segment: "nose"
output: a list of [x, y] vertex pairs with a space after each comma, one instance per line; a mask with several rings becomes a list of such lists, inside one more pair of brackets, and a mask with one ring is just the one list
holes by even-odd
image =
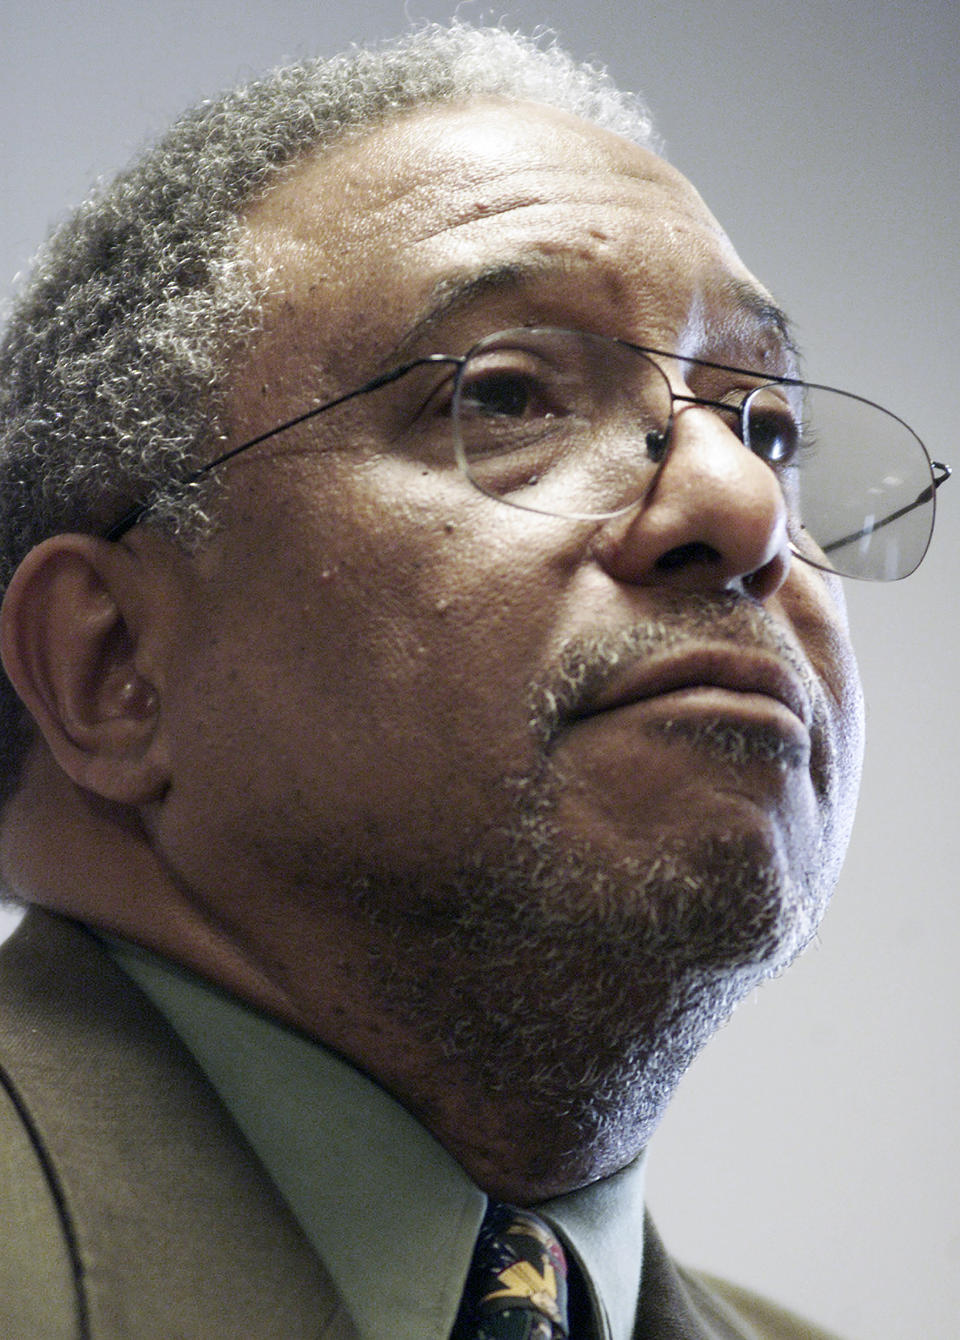
[[696, 404], [677, 408], [668, 447], [641, 502], [634, 509], [608, 522], [594, 537], [593, 557], [617, 580], [636, 584], [668, 586], [677, 590], [709, 592], [738, 589], [765, 601], [783, 584], [792, 562], [787, 529], [787, 508], [781, 485], [772, 468], [748, 449], [717, 413]]

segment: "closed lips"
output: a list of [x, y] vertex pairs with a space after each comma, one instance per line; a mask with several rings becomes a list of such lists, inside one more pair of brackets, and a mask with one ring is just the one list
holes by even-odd
[[575, 715], [575, 719], [612, 711], [654, 698], [687, 690], [716, 688], [738, 693], [763, 695], [781, 702], [806, 726], [810, 726], [812, 714], [809, 696], [795, 670], [781, 658], [767, 653], [726, 645], [685, 649], [638, 663], [615, 673], [601, 691]]

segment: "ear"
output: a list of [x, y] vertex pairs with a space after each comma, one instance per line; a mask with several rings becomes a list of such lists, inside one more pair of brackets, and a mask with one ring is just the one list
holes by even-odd
[[138, 633], [145, 608], [136, 561], [128, 549], [90, 536], [67, 534], [46, 539], [25, 557], [8, 586], [0, 618], [0, 651], [7, 674], [37, 724], [59, 766], [77, 785], [106, 799], [135, 806], [161, 797], [168, 783], [167, 762], [162, 742], [160, 694], [138, 662]]

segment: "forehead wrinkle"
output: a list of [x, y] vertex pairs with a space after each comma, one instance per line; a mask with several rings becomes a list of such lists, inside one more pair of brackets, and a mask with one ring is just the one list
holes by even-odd
[[[487, 297], [519, 295], [526, 289], [536, 289], [537, 285], [576, 277], [581, 271], [608, 286], [622, 278], [604, 255], [613, 236], [609, 219], [599, 224], [592, 212], [570, 238], [550, 237], [545, 231], [537, 238], [524, 239], [522, 252], [504, 259], [496, 258], [440, 276], [434, 283], [423, 305], [421, 313], [391, 347], [384, 360], [384, 367], [412, 355], [427, 335], [461, 312], [467, 310]], [[468, 217], [456, 219], [437, 231], [445, 234], [483, 221], [491, 215], [474, 211]], [[551, 202], [528, 200], [507, 209], [530, 208]], [[623, 202], [613, 197], [609, 202], [622, 209]]]
[[[311, 271], [312, 285], [328, 280], [336, 283], [348, 257], [362, 254], [375, 243], [372, 261], [376, 264], [378, 250], [388, 263], [402, 249], [412, 253], [439, 238], [450, 237], [508, 215], [544, 215], [536, 235], [523, 241], [524, 254], [439, 278], [426, 300], [423, 313], [392, 347], [383, 364], [403, 358], [413, 346], [442, 321], [489, 293], [519, 291], [525, 284], [570, 270], [576, 260], [587, 260], [591, 242], [606, 239], [606, 231], [598, 232], [592, 221], [602, 207], [624, 209], [624, 201], [611, 187], [610, 177], [641, 180], [641, 174], [611, 173], [588, 185], [565, 167], [538, 169], [538, 183], [517, 182], [515, 170], [467, 182], [451, 169], [433, 180], [407, 183], [360, 209], [345, 211], [333, 222], [333, 233], [327, 233], [324, 226], [325, 207], [305, 193], [289, 211], [280, 197], [269, 198], [247, 214], [245, 231], [251, 251], [263, 251], [265, 268], [303, 269]], [[568, 178], [577, 184], [564, 201], [568, 209], [585, 212], [583, 243], [551, 237], [555, 204], [543, 177]], [[398, 239], [384, 250], [384, 239], [393, 235]], [[509, 184], [510, 193], [501, 193], [499, 187]]]
[[[467, 179], [455, 164], [450, 170], [429, 180], [410, 183], [383, 200], [368, 204], [352, 223], [342, 217], [338, 226], [350, 230], [341, 242], [383, 245], [384, 238], [394, 238], [393, 246], [414, 249], [508, 216], [543, 216], [546, 225], [541, 242], [532, 237], [528, 244], [531, 250], [550, 246], [550, 225], [558, 208], [584, 216], [583, 228], [589, 235], [592, 221], [604, 211], [628, 211], [632, 206], [616, 188], [618, 176], [634, 185], [641, 179], [625, 174], [608, 173], [592, 181], [565, 168], [542, 167], [523, 175], [515, 170], [492, 173], [482, 178]], [[632, 207], [650, 211], [649, 198], [636, 200]], [[669, 206], [676, 202], [669, 192], [663, 192]], [[660, 183], [642, 183], [656, 190]]]
[[[607, 217], [600, 223], [591, 208], [598, 202], [580, 197], [565, 202], [578, 212], [586, 206], [590, 211], [570, 237], [550, 236], [549, 227], [537, 236], [523, 239], [521, 251], [514, 255], [462, 267], [439, 277], [433, 284], [418, 316], [391, 346], [382, 363], [384, 369], [414, 355], [430, 332], [488, 297], [521, 295], [524, 290], [574, 277], [582, 271], [608, 287], [623, 277], [609, 265], [608, 248], [616, 233]], [[720, 286], [724, 296], [732, 300], [736, 315], [758, 316], [765, 331], [773, 331], [782, 350], [788, 320], [763, 289], [729, 273]], [[483, 223], [492, 216], [550, 207], [550, 200], [528, 197], [509, 200], [496, 207], [478, 203], [474, 195], [468, 204], [436, 229], [421, 229], [416, 244]], [[708, 214], [700, 221], [730, 249], [729, 241], [713, 217]], [[604, 191], [600, 202], [622, 210], [625, 201]], [[665, 227], [676, 227], [667, 210], [658, 220]], [[629, 331], [605, 332], [629, 338]], [[651, 275], [651, 292], [656, 286], [655, 277]], [[464, 353], [463, 349], [442, 352]], [[547, 292], [534, 296], [551, 297]], [[619, 297], [613, 306], [622, 306]], [[642, 270], [642, 255], [637, 257]]]

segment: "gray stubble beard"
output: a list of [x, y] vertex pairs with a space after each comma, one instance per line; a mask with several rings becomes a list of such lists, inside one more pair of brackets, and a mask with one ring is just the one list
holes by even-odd
[[[746, 994], [788, 965], [815, 933], [835, 879], [833, 818], [837, 780], [821, 690], [801, 655], [762, 610], [735, 599], [684, 599], [665, 621], [650, 621], [618, 639], [600, 638], [567, 648], [550, 680], [531, 691], [533, 736], [540, 741], [540, 764], [531, 775], [502, 781], [512, 816], [452, 874], [429, 870], [361, 877], [352, 884], [360, 905], [381, 933], [369, 969], [378, 1004], [432, 1048], [439, 1068], [466, 1080], [484, 1099], [522, 1110], [525, 1121], [564, 1130], [570, 1145], [617, 1140], [629, 1129], [633, 1149], [646, 1142], [688, 1064]], [[807, 687], [814, 713], [812, 759], [771, 731], [719, 721], [660, 721], [648, 729], [732, 768], [760, 763], [786, 771], [809, 768], [821, 816], [818, 845], [800, 858], [775, 831], [726, 829], [664, 838], [651, 855], [612, 860], [562, 829], [556, 814], [565, 779], [551, 759], [550, 744], [565, 719], [625, 657], [641, 657], [707, 628], [714, 636], [719, 617], [721, 636], [747, 637], [789, 659]]]
[[[627, 858], [612, 865], [556, 829], [551, 787], [525, 780], [507, 784], [516, 792], [517, 816], [509, 832], [498, 834], [498, 860], [478, 859], [447, 880], [394, 889], [389, 899], [360, 897], [378, 921], [385, 905], [402, 910], [402, 925], [394, 924], [393, 946], [371, 963], [371, 979], [380, 1004], [435, 1049], [439, 1065], [467, 1078], [479, 1093], [513, 1106], [521, 1093], [526, 1120], [565, 1125], [570, 1143], [611, 1139], [630, 1128], [635, 1146], [646, 1143], [686, 1067], [744, 996], [787, 965], [814, 934], [828, 895], [816, 883], [816, 859], [798, 886], [777, 844], [751, 833], [715, 833], [662, 845], [652, 861]], [[726, 742], [742, 754], [749, 742]]]

